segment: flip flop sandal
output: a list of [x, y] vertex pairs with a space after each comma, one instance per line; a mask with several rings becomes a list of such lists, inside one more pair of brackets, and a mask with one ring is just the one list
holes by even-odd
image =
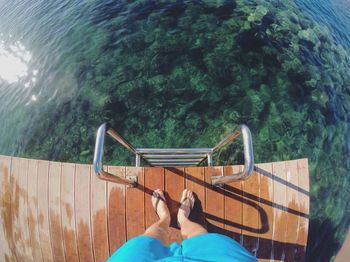
[[[190, 201], [190, 211], [192, 211], [193, 210], [194, 202], [192, 203], [190, 199], [187, 197], [185, 197], [184, 200], [183, 199], [180, 203], [181, 205], [184, 204], [185, 201], [188, 200]], [[180, 229], [180, 225], [178, 221], [177, 220], [177, 224]], [[181, 209], [181, 206], [180, 207]]]
[[165, 198], [160, 195], [157, 193], [155, 194], [157, 194], [156, 199], [155, 205], [154, 208], [157, 215], [159, 216], [157, 210], [160, 199], [162, 202], [163, 200], [165, 204], [166, 202]]

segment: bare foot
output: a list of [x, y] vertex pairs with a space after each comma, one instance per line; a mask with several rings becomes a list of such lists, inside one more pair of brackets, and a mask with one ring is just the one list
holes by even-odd
[[170, 224], [170, 213], [166, 203], [166, 200], [163, 191], [159, 189], [156, 189], [153, 193], [152, 200], [152, 204], [156, 212], [160, 219], [161, 220], [168, 220]]
[[181, 225], [183, 221], [187, 220], [193, 207], [194, 206], [195, 198], [192, 191], [188, 189], [185, 189], [182, 194], [181, 200], [180, 201], [181, 205], [178, 211], [177, 218], [179, 225]]

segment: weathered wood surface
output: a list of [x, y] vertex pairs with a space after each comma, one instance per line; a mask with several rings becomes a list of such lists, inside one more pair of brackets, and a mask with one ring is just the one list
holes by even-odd
[[211, 186], [211, 176], [226, 175], [242, 170], [243, 166], [171, 168], [108, 167], [109, 172], [120, 176], [137, 175], [139, 184], [134, 188], [103, 181], [98, 179], [90, 165], [64, 163], [0, 156], [0, 219], [0, 261], [104, 261], [128, 239], [140, 234], [157, 219], [151, 204], [151, 196], [154, 189], [159, 188], [165, 191], [172, 218], [170, 234], [168, 238], [168, 244], [175, 241], [181, 242], [181, 237], [176, 221], [176, 214], [183, 189], [187, 187], [196, 193], [197, 200], [191, 218], [206, 226], [209, 232], [218, 232], [231, 237], [242, 244], [261, 261], [303, 261], [307, 242], [309, 211], [309, 179], [307, 159], [260, 164], [256, 164], [252, 176], [248, 180], [233, 182], [221, 188]]

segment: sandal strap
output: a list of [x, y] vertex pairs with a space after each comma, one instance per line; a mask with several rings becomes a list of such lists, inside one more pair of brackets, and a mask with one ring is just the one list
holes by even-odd
[[155, 211], [159, 217], [157, 210], [159, 202], [160, 201], [164, 201], [165, 203], [165, 199], [161, 197], [163, 196], [159, 195], [156, 197], [155, 208], [154, 206]]
[[187, 197], [186, 197], [179, 203], [184, 204], [185, 201], [188, 200], [189, 200], [190, 204], [190, 208], [193, 209], [194, 203], [192, 203], [190, 199]]

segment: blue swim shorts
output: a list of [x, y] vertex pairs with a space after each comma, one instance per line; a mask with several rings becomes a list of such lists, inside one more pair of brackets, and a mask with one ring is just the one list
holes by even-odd
[[195, 261], [212, 262], [217, 261], [221, 262], [236, 261], [244, 262], [257, 261], [255, 257], [250, 254], [246, 249], [234, 240], [224, 235], [213, 233], [209, 233], [192, 237], [183, 241], [181, 245], [176, 242], [172, 243], [169, 247], [164, 245], [157, 239], [147, 236], [140, 236], [133, 238], [128, 241], [121, 247], [109, 258], [108, 262], [123, 262], [142, 261], [146, 262], [157, 261]]

